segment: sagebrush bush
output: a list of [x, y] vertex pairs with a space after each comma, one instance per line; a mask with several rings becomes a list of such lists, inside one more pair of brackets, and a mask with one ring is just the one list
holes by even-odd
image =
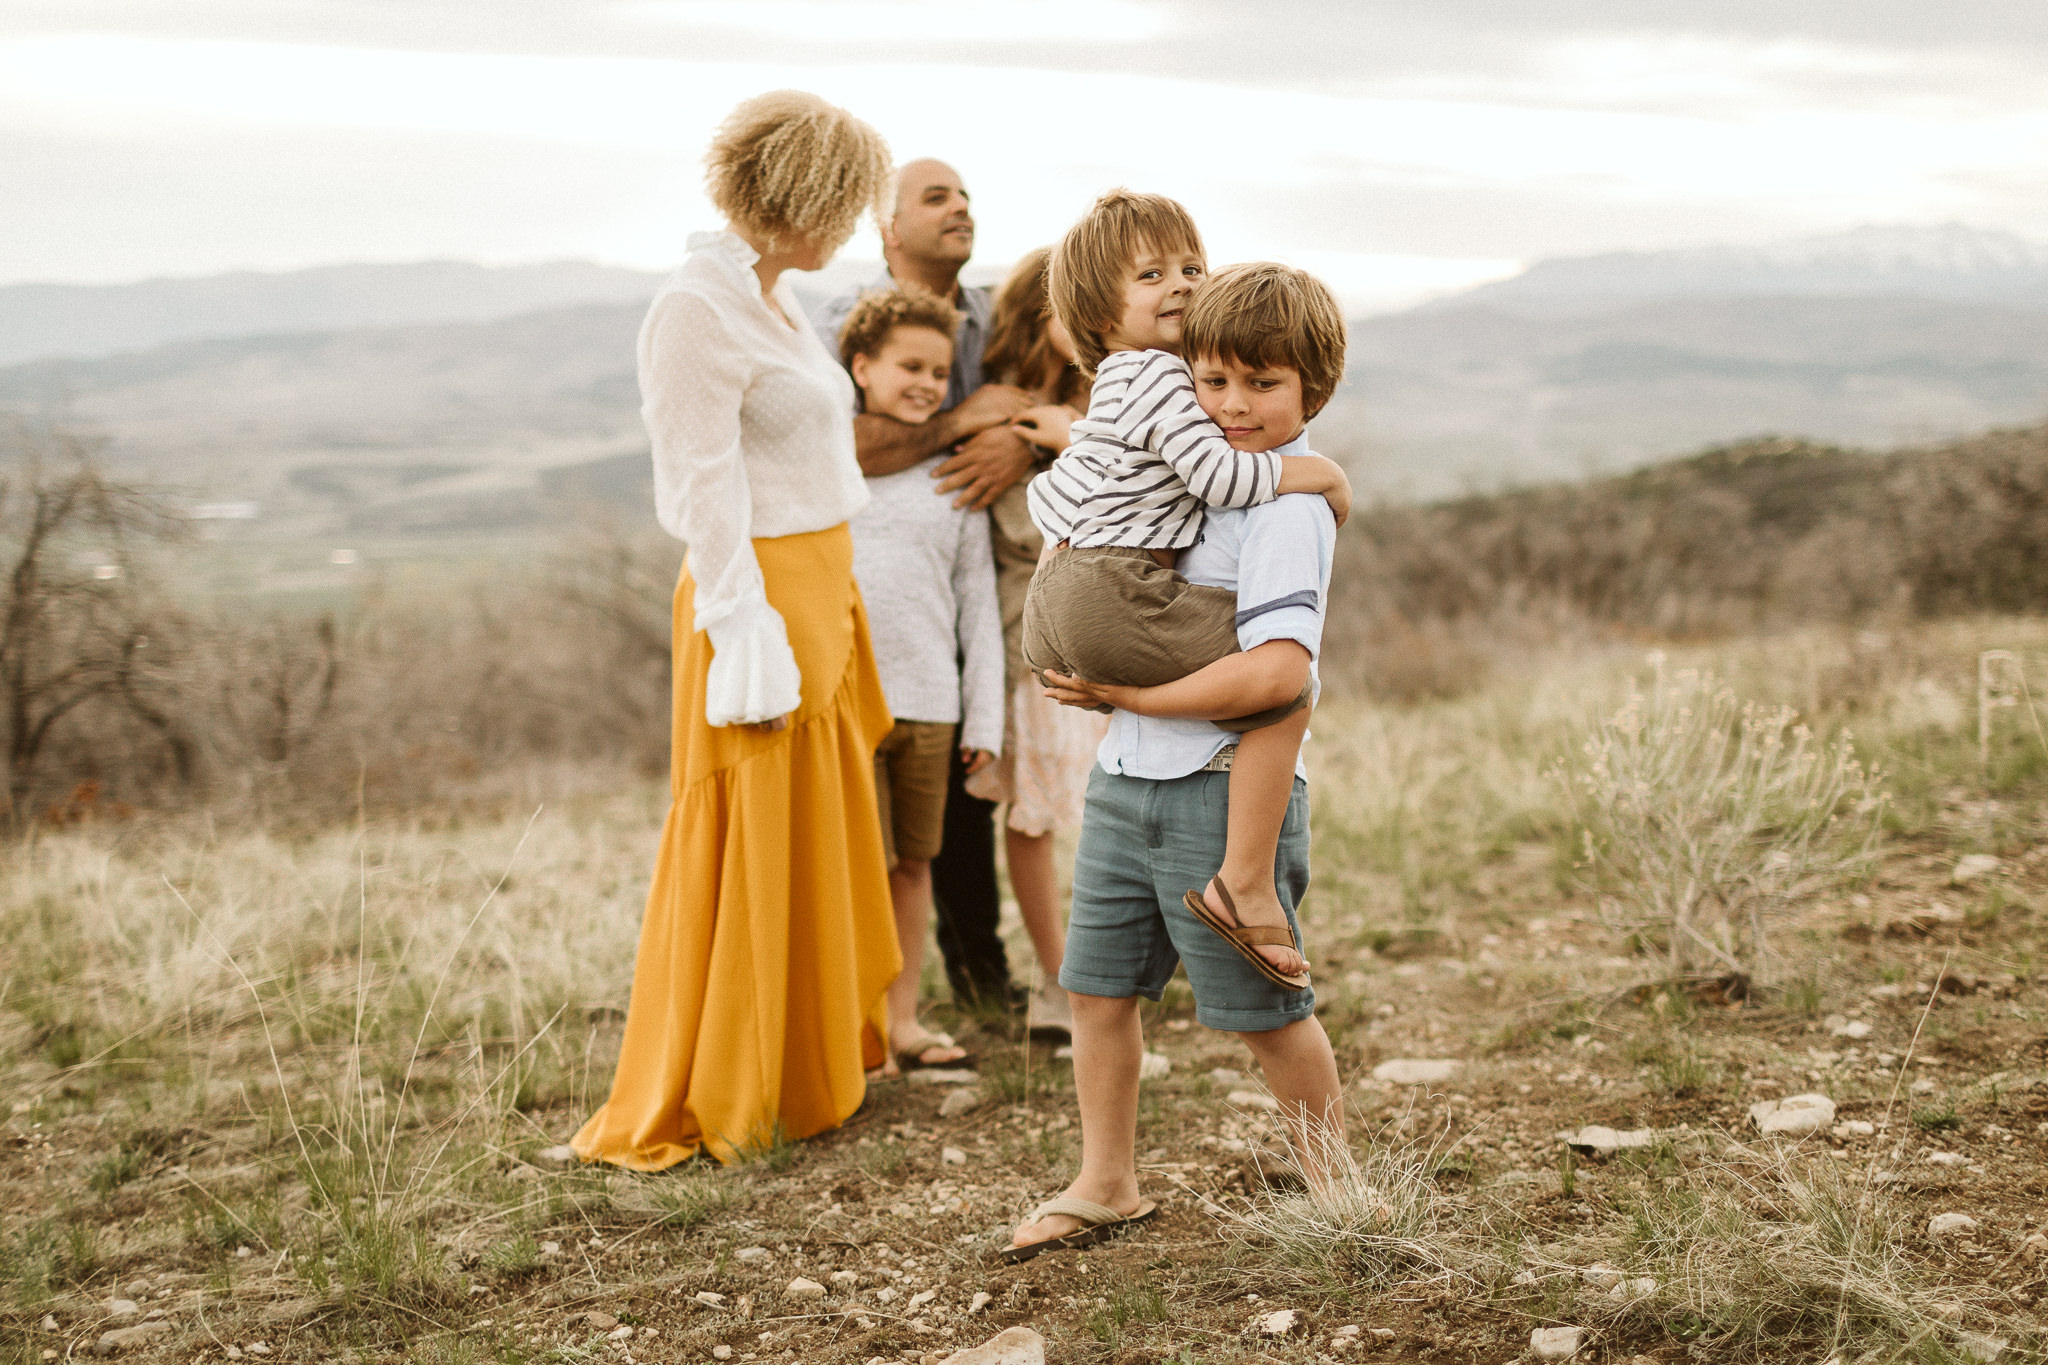
[[1558, 769], [1574, 803], [1580, 834], [1580, 870], [1598, 895], [1606, 919], [1666, 954], [1672, 974], [1727, 973], [1761, 981], [1771, 974], [1770, 926], [1795, 902], [1816, 895], [1869, 865], [1880, 832], [1884, 795], [1880, 777], [1859, 761], [1847, 732], [1825, 740], [1797, 722], [1792, 709], [1746, 703], [1708, 674], [1686, 669], [1666, 678], [1662, 655], [1652, 655], [1654, 677], [1647, 691], [1633, 687], [1623, 708], [1592, 723], [1578, 753]]

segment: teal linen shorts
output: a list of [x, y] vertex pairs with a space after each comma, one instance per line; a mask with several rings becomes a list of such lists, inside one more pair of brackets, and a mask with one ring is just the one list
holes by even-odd
[[[1178, 964], [1185, 966], [1203, 1026], [1230, 1032], [1267, 1032], [1312, 1016], [1314, 988], [1292, 993], [1266, 980], [1223, 940], [1184, 908], [1183, 893], [1204, 888], [1221, 867], [1227, 834], [1229, 773], [1204, 771], [1164, 782], [1117, 775], [1097, 766], [1090, 776], [1073, 880], [1073, 898], [1060, 984], [1069, 991], [1097, 997], [1160, 999]], [[1309, 883], [1309, 805], [1305, 783], [1296, 778], [1276, 851], [1276, 886], [1291, 927], [1300, 938], [1296, 909]]]

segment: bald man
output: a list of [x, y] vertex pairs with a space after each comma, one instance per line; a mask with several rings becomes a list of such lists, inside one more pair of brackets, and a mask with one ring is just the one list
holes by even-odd
[[[951, 302], [963, 313], [945, 403], [937, 415], [915, 426], [867, 412], [855, 416], [856, 452], [864, 474], [873, 477], [900, 472], [944, 450], [955, 452], [935, 469], [934, 495], [952, 497], [957, 505], [980, 511], [1038, 467], [1037, 453], [1006, 424], [1032, 402], [1019, 388], [983, 383], [981, 363], [991, 317], [991, 290], [960, 285], [959, 273], [974, 251], [974, 222], [968, 193], [952, 166], [925, 158], [901, 167], [892, 214], [881, 226], [886, 269], [873, 279], [827, 302], [812, 317], [827, 346], [836, 349], [839, 330], [859, 297], [868, 290], [917, 286]], [[956, 751], [947, 800], [942, 847], [931, 866], [938, 938], [953, 994], [961, 1005], [992, 1004], [1009, 1010], [1020, 1006], [1022, 991], [1013, 984], [998, 928], [1000, 900], [995, 871], [994, 805], [965, 791], [963, 770]]]

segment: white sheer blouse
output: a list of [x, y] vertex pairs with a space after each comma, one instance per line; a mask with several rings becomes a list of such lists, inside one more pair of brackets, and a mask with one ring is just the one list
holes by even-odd
[[637, 361], [643, 416], [652, 444], [657, 517], [666, 530], [686, 543], [695, 585], [694, 628], [708, 631], [714, 654], [707, 685], [707, 722], [714, 726], [765, 721], [796, 710], [801, 681], [782, 618], [769, 604], [751, 539], [814, 532], [845, 522], [869, 501], [853, 448], [851, 380], [805, 319], [785, 277], [773, 292], [790, 324], [777, 317], [761, 295], [753, 248], [729, 232], [692, 234], [688, 257], [659, 290], [640, 331]]

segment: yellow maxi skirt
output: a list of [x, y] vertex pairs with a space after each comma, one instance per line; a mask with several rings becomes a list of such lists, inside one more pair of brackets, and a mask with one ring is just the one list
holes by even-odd
[[813, 533], [753, 541], [771, 603], [784, 619], [802, 679], [800, 708], [781, 732], [706, 725], [705, 686], [712, 651], [707, 635], [691, 630], [694, 584], [686, 566], [675, 591], [675, 664], [672, 796], [641, 932], [623, 1044], [608, 1101], [572, 1140], [579, 1157], [639, 1170], [661, 1170], [706, 1149], [723, 1163], [779, 1139], [804, 1138], [842, 1123], [864, 1099], [866, 1068], [881, 1064], [886, 1027], [885, 989], [901, 969], [873, 785], [873, 752], [892, 724], [873, 659], [867, 620], [852, 574], [852, 536], [844, 525]]

